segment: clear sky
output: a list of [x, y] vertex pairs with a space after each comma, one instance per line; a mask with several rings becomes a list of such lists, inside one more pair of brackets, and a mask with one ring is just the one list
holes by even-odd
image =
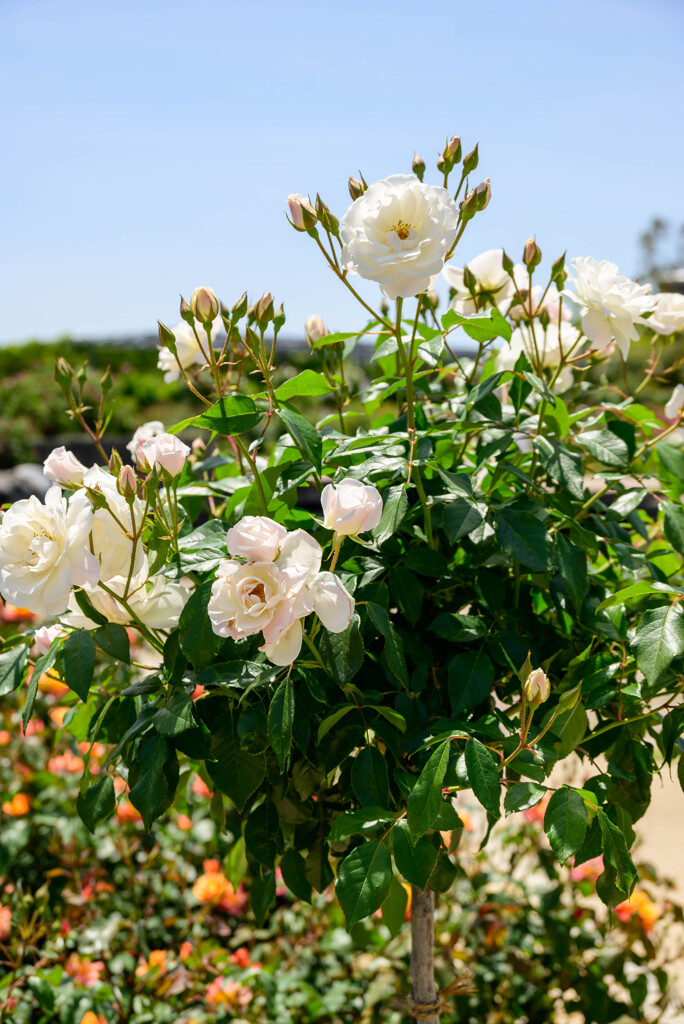
[[684, 222], [684, 77], [682, 73], [683, 0], [490, 0], [482, 3], [348, 0], [342, 3], [254, 0], [0, 0], [0, 79], [4, 149], [0, 177], [3, 210], [0, 279], [0, 342], [68, 333], [80, 338], [153, 331], [158, 317], [173, 326], [177, 321], [177, 295], [207, 283], [229, 304], [246, 289], [254, 299], [269, 289], [288, 312], [288, 334], [299, 334], [305, 315], [319, 312], [336, 331], [360, 325], [355, 308], [319, 258], [313, 241], [292, 231], [283, 216], [288, 192], [317, 193], [341, 216], [349, 203], [346, 179], [360, 167], [367, 181], [409, 170], [414, 148], [432, 165], [450, 134], [461, 134], [466, 151], [480, 140], [480, 174], [492, 177], [493, 201], [462, 239], [455, 263], [461, 264], [483, 249], [502, 245], [518, 260], [526, 237], [534, 233], [548, 260], [563, 252], [613, 259], [628, 275], [638, 272], [637, 236], [654, 214]]

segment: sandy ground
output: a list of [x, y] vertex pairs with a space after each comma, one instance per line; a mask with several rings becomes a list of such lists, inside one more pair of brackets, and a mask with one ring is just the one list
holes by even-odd
[[654, 780], [651, 804], [643, 819], [638, 823], [637, 833], [641, 841], [637, 853], [637, 859], [651, 862], [661, 874], [676, 881], [683, 901], [684, 899], [684, 794], [674, 774], [672, 781], [666, 772], [660, 778]]

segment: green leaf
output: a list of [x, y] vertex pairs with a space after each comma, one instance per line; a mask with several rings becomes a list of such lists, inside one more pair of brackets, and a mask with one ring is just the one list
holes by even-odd
[[343, 632], [334, 634], [326, 630], [319, 635], [318, 642], [318, 647], [325, 669], [339, 686], [345, 687], [357, 673], [363, 664], [365, 654], [363, 642], [359, 629], [359, 620], [358, 615], [354, 615], [348, 627]]
[[221, 399], [200, 415], [183, 421], [168, 429], [170, 433], [177, 433], [189, 426], [205, 428], [223, 435], [230, 435], [239, 434], [257, 425], [264, 415], [256, 406], [252, 399], [243, 395], [233, 395]]
[[684, 610], [679, 602], [645, 612], [636, 628], [635, 638], [631, 646], [635, 654], [637, 665], [650, 685], [654, 684], [675, 658], [684, 653]]
[[242, 751], [235, 733], [232, 719], [213, 735], [212, 756], [214, 760], [205, 762], [208, 773], [219, 789], [233, 801], [241, 813], [244, 809], [247, 800], [260, 786], [265, 776], [266, 770], [265, 758]]
[[104, 775], [83, 794], [79, 794], [77, 801], [77, 812], [88, 829], [93, 833], [99, 824], [109, 819], [114, 812], [116, 804], [116, 800], [113, 777], [109, 775]]
[[380, 546], [396, 532], [408, 509], [408, 500], [405, 486], [401, 484], [389, 488], [385, 493], [382, 515], [378, 524], [372, 532], [372, 536]]
[[470, 786], [475, 796], [485, 809], [495, 818], [500, 817], [500, 777], [493, 756], [479, 740], [472, 737], [467, 740], [465, 751], [465, 762]]
[[504, 800], [504, 808], [506, 815], [526, 810], [536, 805], [544, 796], [547, 791], [547, 787], [534, 782], [520, 782], [515, 784], [506, 792]]
[[0, 696], [4, 696], [16, 690], [22, 681], [28, 656], [28, 647], [22, 644], [0, 654]]
[[322, 468], [322, 442], [320, 434], [311, 424], [298, 413], [288, 408], [282, 408], [276, 410], [286, 429], [305, 458], [311, 462], [319, 474]]
[[157, 711], [152, 720], [153, 726], [159, 734], [166, 736], [174, 736], [196, 727], [197, 724], [193, 716], [191, 698], [183, 691], [176, 691], [162, 707]]
[[390, 621], [388, 613], [383, 607], [372, 602], [368, 602], [366, 607], [372, 623], [385, 639], [384, 651], [388, 667], [392, 673], [403, 687], [407, 688], [409, 679], [404, 653], [403, 641]]
[[185, 605], [179, 619], [180, 643], [181, 648], [192, 664], [198, 668], [213, 660], [215, 654], [223, 642], [223, 638], [214, 633], [207, 611], [213, 580], [207, 580], [196, 588]]
[[627, 468], [630, 460], [628, 443], [610, 430], [585, 431], [576, 437], [576, 442], [597, 459], [605, 465], [618, 468]]
[[485, 506], [480, 505], [468, 496], [464, 495], [456, 497], [445, 506], [442, 517], [442, 525], [450, 542], [455, 543], [461, 538], [469, 534], [481, 524], [484, 518]]
[[601, 831], [604, 862], [612, 868], [615, 873], [615, 885], [627, 898], [631, 893], [637, 880], [637, 872], [633, 862], [623, 833], [620, 828], [611, 821], [602, 809], [598, 807], [597, 811], [599, 826]]
[[374, 913], [382, 904], [388, 895], [392, 879], [392, 868], [391, 857], [386, 845], [381, 841], [377, 839], [362, 843], [345, 858], [340, 867], [336, 884], [336, 895], [345, 916], [348, 931], [359, 921]]
[[276, 879], [274, 870], [263, 870], [256, 874], [252, 882], [250, 903], [259, 927], [263, 927], [267, 919], [270, 908], [275, 904], [276, 894]]
[[454, 656], [449, 662], [448, 677], [448, 684], [452, 713], [456, 716], [462, 709], [474, 707], [482, 702], [489, 695], [494, 678], [494, 667], [487, 654], [482, 651], [469, 651]]
[[389, 778], [387, 763], [380, 751], [375, 747], [364, 747], [352, 761], [351, 774], [351, 783], [354, 793], [361, 804], [365, 807], [388, 807], [390, 799]]
[[680, 555], [684, 556], [684, 510], [681, 506], [670, 503], [665, 503], [662, 507], [664, 514], [664, 530], [666, 538], [671, 545]]
[[499, 541], [506, 551], [522, 565], [536, 571], [545, 571], [550, 567], [551, 541], [543, 523], [533, 515], [514, 506], [506, 506], [497, 511], [495, 523]]
[[92, 636], [86, 629], [80, 629], [69, 635], [61, 649], [61, 660], [64, 681], [83, 701], [87, 700], [89, 689], [92, 682], [95, 662], [95, 647]]
[[556, 553], [560, 575], [563, 579], [568, 597], [575, 611], [579, 611], [582, 607], [587, 588], [587, 560], [585, 552], [575, 546], [559, 532], [556, 536]]
[[225, 858], [223, 864], [226, 875], [235, 889], [248, 873], [249, 866], [246, 854], [246, 844], [243, 836], [239, 836], [233, 844]]
[[618, 605], [622, 605], [629, 600], [636, 599], [654, 592], [653, 583], [643, 580], [619, 590], [600, 603], [597, 608], [598, 611]]
[[509, 341], [512, 334], [512, 328], [495, 306], [484, 313], [479, 313], [469, 316], [463, 315], [450, 308], [441, 318], [443, 329], [447, 331], [460, 324], [468, 336], [479, 342], [492, 340], [500, 336]]
[[95, 609], [84, 590], [75, 589], [73, 592], [76, 601], [84, 615], [92, 622], [98, 625], [107, 625], [108, 619]]
[[279, 830], [279, 821], [278, 812], [272, 800], [266, 800], [251, 811], [245, 823], [244, 836], [247, 852], [253, 860], [267, 868], [274, 868], [277, 854], [277, 845], [276, 840]]
[[413, 844], [408, 824], [404, 821], [399, 821], [392, 830], [392, 841], [395, 864], [398, 870], [407, 881], [421, 890], [425, 888], [435, 866], [437, 858], [437, 849], [427, 837], [423, 836]]
[[[52, 1014], [55, 1004], [55, 992], [54, 988], [47, 979], [37, 974], [33, 973], [27, 979], [28, 987], [36, 998], [41, 1009], [46, 1011]], [[48, 1019], [41, 1016], [42, 1020]]]
[[421, 614], [424, 595], [423, 587], [416, 575], [402, 565], [396, 565], [389, 572], [389, 584], [392, 595], [401, 613], [413, 624], [417, 622]]
[[397, 878], [393, 876], [387, 898], [383, 903], [381, 909], [383, 924], [388, 928], [391, 939], [397, 936], [405, 922], [406, 909], [408, 902], [408, 894]]
[[436, 747], [423, 768], [408, 798], [407, 805], [407, 819], [413, 843], [422, 836], [433, 824], [439, 813], [442, 802], [442, 788], [450, 753], [450, 745], [448, 739]]
[[554, 853], [562, 865], [567, 859], [579, 850], [584, 840], [588, 823], [587, 809], [582, 798], [575, 790], [565, 787], [554, 792], [546, 809], [544, 820], [544, 828]]
[[152, 734], [141, 741], [131, 773], [132, 785], [129, 794], [130, 801], [141, 814], [146, 831], [150, 830], [151, 824], [160, 813], [168, 795], [169, 785], [165, 769], [169, 750], [168, 742], [165, 738], [156, 734]]
[[344, 841], [354, 835], [364, 835], [374, 831], [391, 821], [394, 821], [395, 815], [390, 812], [379, 807], [365, 807], [354, 811], [342, 813], [335, 818], [327, 840], [332, 843]]
[[126, 629], [120, 624], [108, 623], [96, 629], [94, 637], [96, 644], [109, 656], [125, 664], [130, 664], [130, 643]]
[[282, 384], [275, 391], [276, 397], [282, 401], [287, 401], [294, 396], [321, 396], [327, 394], [335, 388], [327, 381], [322, 373], [318, 373], [310, 369], [306, 369]]
[[295, 708], [295, 699], [293, 685], [289, 674], [280, 684], [272, 698], [268, 713], [268, 735], [270, 744], [276, 755], [280, 769], [284, 770], [288, 759], [292, 743], [292, 736]]
[[319, 725], [317, 736], [317, 743], [319, 743], [340, 720], [356, 707], [356, 705], [350, 704], [337, 709], [331, 714], [326, 717]]
[[299, 899], [310, 904], [312, 896], [312, 887], [305, 873], [306, 865], [302, 856], [295, 849], [288, 849], [284, 855], [280, 864], [283, 880], [292, 893]]
[[358, 332], [345, 333], [343, 332], [338, 332], [336, 333], [328, 334], [317, 340], [313, 343], [313, 348], [316, 349], [330, 345], [343, 343], [350, 339], [359, 337]]

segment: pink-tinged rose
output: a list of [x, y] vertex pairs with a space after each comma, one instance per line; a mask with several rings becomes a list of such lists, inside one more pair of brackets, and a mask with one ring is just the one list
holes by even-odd
[[72, 452], [66, 450], [64, 446], [60, 446], [52, 451], [44, 462], [43, 469], [44, 474], [49, 480], [62, 485], [79, 484], [83, 483], [83, 476], [87, 468], [80, 462]]
[[190, 304], [192, 312], [198, 321], [203, 324], [213, 322], [219, 314], [219, 303], [212, 289], [206, 286], [199, 286], [193, 293], [191, 297]]
[[36, 630], [34, 634], [34, 642], [36, 647], [41, 655], [46, 654], [54, 641], [58, 638], [66, 635], [65, 630], [58, 624], [49, 627], [44, 626]]
[[131, 439], [126, 446], [127, 449], [133, 458], [137, 460], [137, 453], [140, 446], [146, 441], [164, 432], [164, 424], [160, 421], [149, 421], [136, 429]]
[[137, 455], [137, 461], [144, 469], [145, 464], [151, 468], [168, 473], [172, 477], [176, 477], [181, 473], [191, 449], [176, 436], [166, 433], [161, 433], [141, 443]]
[[352, 536], [374, 529], [379, 523], [382, 513], [382, 498], [379, 491], [372, 485], [367, 485], [355, 479], [345, 479], [335, 486], [328, 484], [323, 490], [321, 497], [325, 527], [333, 531], [339, 536]]
[[524, 690], [526, 699], [531, 703], [538, 704], [547, 700], [550, 694], [550, 684], [547, 675], [541, 668], [537, 668], [530, 673], [525, 684]]
[[290, 194], [287, 198], [291, 221], [294, 227], [300, 231], [307, 231], [314, 227], [317, 221], [316, 213], [309, 200], [300, 194]]
[[349, 624], [354, 611], [355, 601], [347, 591], [339, 578], [331, 572], [321, 572], [314, 577], [309, 586], [313, 595], [314, 611], [326, 629], [334, 633], [343, 632]]
[[288, 534], [286, 528], [265, 516], [244, 516], [237, 524], [228, 530], [226, 539], [228, 552], [231, 556], [244, 558], [249, 562], [271, 562], [276, 558]]

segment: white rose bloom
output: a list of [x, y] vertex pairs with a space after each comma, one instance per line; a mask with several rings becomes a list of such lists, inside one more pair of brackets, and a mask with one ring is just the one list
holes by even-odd
[[674, 388], [672, 394], [665, 407], [664, 412], [666, 418], [670, 420], [677, 419], [684, 408], [684, 385], [678, 383]]
[[153, 467], [159, 471], [165, 471], [172, 477], [176, 477], [181, 473], [191, 449], [174, 435], [163, 432], [140, 442], [136, 457], [137, 464], [142, 468], [146, 466]]
[[475, 293], [477, 300], [476, 302], [464, 284], [464, 269], [447, 265], [443, 270], [443, 276], [447, 282], [457, 292], [452, 307], [463, 315], [471, 315], [482, 309], [492, 306], [507, 307], [515, 292], [514, 283], [502, 267], [503, 249], [490, 249], [478, 255], [466, 265], [476, 279]]
[[57, 624], [49, 627], [45, 626], [41, 627], [34, 632], [34, 643], [40, 655], [46, 654], [54, 641], [58, 638], [66, 635], [65, 631], [61, 625]]
[[302, 529], [288, 534], [280, 546], [280, 553], [275, 561], [254, 561], [245, 565], [233, 559], [222, 560], [218, 568], [207, 611], [215, 633], [238, 640], [261, 632], [265, 643], [260, 648], [274, 664], [290, 665], [300, 653], [303, 633], [300, 620], [315, 610], [326, 628], [333, 632], [343, 631], [350, 621], [355, 603], [341, 583], [332, 573], [320, 573], [322, 550], [318, 542]]
[[[129, 535], [132, 531], [134, 522], [137, 530], [143, 521], [144, 505], [137, 497], [131, 507], [118, 491], [116, 478], [98, 466], [92, 466], [84, 476], [84, 485], [100, 491], [106, 498], [108, 508], [97, 509], [94, 514], [92, 528], [93, 549], [101, 564], [100, 578], [105, 582], [116, 577], [128, 578], [133, 550], [133, 541]], [[138, 576], [145, 565], [145, 556], [142, 545], [139, 541], [135, 550], [133, 575]]]
[[397, 174], [372, 184], [361, 197], [353, 202], [340, 222], [340, 237], [343, 244], [341, 257], [343, 266], [364, 278], [378, 282], [387, 299], [411, 297], [429, 288], [444, 266], [444, 260], [456, 237], [459, 211], [447, 190], [442, 187], [422, 184], [414, 175]]
[[[190, 595], [190, 591], [179, 583], [171, 583], [161, 574], [148, 579], [148, 569], [146, 559], [142, 572], [131, 579], [126, 602], [141, 622], [150, 629], [171, 629], [176, 627], [184, 607]], [[120, 601], [100, 588], [87, 592], [92, 606], [114, 624], [129, 625], [135, 621]], [[83, 613], [73, 594], [69, 603], [69, 615], [64, 624], [74, 627], [93, 629], [98, 625], [93, 622]], [[107, 582], [107, 586], [122, 598], [125, 593], [127, 580], [123, 577], [115, 577]]]
[[135, 458], [139, 447], [142, 443], [164, 432], [164, 424], [160, 421], [149, 421], [136, 429], [131, 439], [126, 446], [132, 458]]
[[55, 484], [47, 491], [44, 505], [34, 496], [14, 503], [5, 513], [0, 526], [0, 594], [9, 602], [43, 616], [56, 616], [66, 609], [72, 585], [95, 586], [99, 577], [99, 562], [89, 549], [89, 536], [93, 521], [93, 510], [85, 492], [79, 491], [67, 502]]
[[246, 558], [248, 562], [266, 562], [273, 561], [279, 553], [280, 549], [288, 534], [284, 526], [265, 516], [244, 516], [237, 524], [229, 529], [227, 533], [227, 549], [229, 554], [234, 557], [238, 556]]
[[[533, 369], [545, 368], [555, 371], [565, 356], [573, 349], [580, 337], [580, 332], [572, 325], [564, 320], [559, 324], [550, 324], [545, 331], [538, 321], [534, 326], [534, 335], [529, 324], [522, 324], [513, 330], [510, 342], [504, 343], [497, 357], [496, 366], [497, 370], [513, 370], [520, 355], [524, 353]], [[571, 366], [564, 366], [554, 381], [553, 389], [558, 395], [567, 390], [573, 384], [573, 374]]]
[[663, 292], [654, 296], [655, 302], [655, 311], [651, 317], [646, 320], [642, 321], [647, 327], [661, 335], [670, 335], [684, 331], [684, 295], [677, 293]]
[[46, 478], [56, 483], [65, 485], [82, 483], [83, 478], [86, 468], [76, 457], [72, 452], [66, 450], [63, 445], [50, 452], [43, 465], [43, 472]]
[[[203, 366], [206, 362], [193, 327], [184, 321], [180, 321], [172, 330], [176, 340], [176, 347], [178, 358], [185, 371], [194, 365]], [[159, 352], [157, 367], [164, 371], [164, 381], [169, 384], [181, 378], [181, 374], [175, 357], [168, 348], [162, 347]], [[211, 332], [212, 345], [216, 342], [223, 332], [223, 324], [219, 317], [214, 321]], [[195, 328], [203, 347], [206, 352], [207, 344], [206, 332], [202, 324], [195, 324]]]
[[353, 535], [374, 529], [378, 524], [382, 514], [382, 498], [377, 488], [372, 485], [367, 485], [355, 479], [343, 479], [338, 485], [328, 484], [323, 490], [321, 496], [325, 527], [334, 531], [339, 536]]
[[648, 294], [651, 285], [641, 286], [622, 275], [614, 263], [607, 261], [598, 261], [591, 257], [573, 258], [572, 265], [576, 278], [569, 280], [575, 290], [566, 288], [562, 294], [580, 306], [582, 330], [597, 350], [604, 350], [614, 339], [624, 359], [628, 353], [630, 342], [638, 340], [639, 336], [635, 325], [645, 313], [654, 308], [654, 298]]

